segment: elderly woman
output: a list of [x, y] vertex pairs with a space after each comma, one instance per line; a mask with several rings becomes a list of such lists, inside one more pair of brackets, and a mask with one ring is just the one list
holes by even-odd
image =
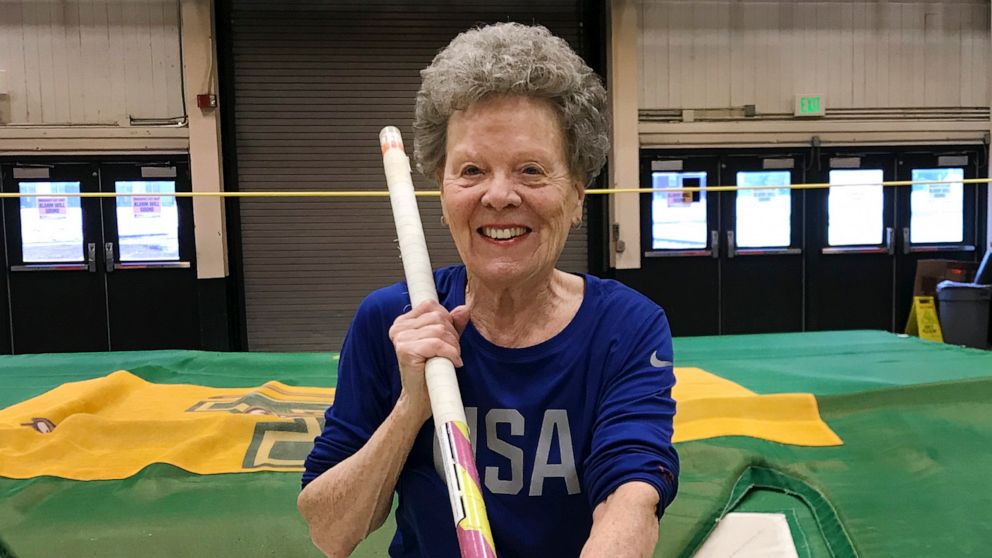
[[671, 442], [674, 406], [671, 337], [663, 310], [619, 283], [555, 269], [571, 226], [581, 223], [584, 189], [603, 165], [608, 147], [607, 95], [597, 77], [565, 43], [542, 27], [499, 24], [459, 34], [423, 72], [414, 125], [417, 162], [422, 172], [440, 182], [443, 214], [464, 264], [434, 272], [440, 301], [411, 308], [402, 283], [372, 293], [360, 306], [342, 348], [335, 402], [326, 415], [326, 426], [307, 461], [299, 504], [317, 546], [330, 556], [346, 556], [388, 517], [395, 491], [399, 497], [391, 556], [458, 556], [458, 549], [444, 477], [439, 471], [424, 372], [426, 360], [443, 355], [456, 365], [496, 548], [501, 556], [647, 556], [653, 552], [658, 536], [658, 519], [677, 491], [678, 458]]

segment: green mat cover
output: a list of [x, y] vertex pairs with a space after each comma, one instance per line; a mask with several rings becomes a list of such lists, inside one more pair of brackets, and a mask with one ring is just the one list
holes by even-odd
[[[987, 476], [992, 464], [992, 353], [941, 345], [879, 332], [829, 332], [676, 339], [676, 365], [701, 367], [759, 393], [811, 392], [817, 396], [822, 417], [845, 443], [838, 447], [799, 447], [740, 437], [726, 437], [678, 444], [682, 465], [679, 496], [662, 520], [656, 557], [691, 556], [724, 513], [731, 511], [778, 511], [788, 515], [801, 556], [884, 557], [985, 556], [992, 529], [985, 515], [992, 505]], [[48, 477], [19, 480], [0, 478], [0, 538], [8, 547], [0, 552], [21, 557], [180, 557], [319, 556], [295, 508], [299, 474], [264, 472], [199, 476], [158, 463], [125, 480], [80, 482]], [[334, 386], [337, 356], [330, 354], [253, 354], [156, 351], [144, 352], [0, 357], [0, 408], [34, 397], [63, 383], [97, 377], [121, 368], [156, 383], [190, 383], [218, 387], [253, 386], [271, 379], [298, 386]], [[382, 556], [393, 534], [391, 520], [360, 547], [355, 556]]]

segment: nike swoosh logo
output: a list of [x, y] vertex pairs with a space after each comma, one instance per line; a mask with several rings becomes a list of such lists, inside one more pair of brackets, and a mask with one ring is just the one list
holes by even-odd
[[653, 367], [660, 368], [668, 367], [673, 365], [672, 361], [662, 360], [658, 359], [657, 352], [653, 352], [650, 358], [650, 363]]

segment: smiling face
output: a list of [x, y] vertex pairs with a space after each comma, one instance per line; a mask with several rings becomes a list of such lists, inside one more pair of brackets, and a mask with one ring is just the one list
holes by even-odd
[[442, 173], [442, 208], [461, 258], [472, 275], [493, 287], [521, 282], [551, 273], [561, 253], [571, 225], [580, 219], [584, 192], [582, 181], [573, 176], [568, 167], [558, 114], [548, 101], [513, 95], [484, 100], [452, 115], [448, 123], [445, 164]]

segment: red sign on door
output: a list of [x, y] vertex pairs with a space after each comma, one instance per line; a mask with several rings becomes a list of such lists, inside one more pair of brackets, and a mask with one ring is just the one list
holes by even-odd
[[39, 197], [37, 200], [39, 215], [39, 219], [64, 219], [67, 215], [67, 199], [64, 197]]
[[668, 207], [685, 207], [690, 206], [693, 202], [693, 192], [667, 192], [667, 201]]
[[134, 217], [156, 217], [160, 215], [161, 211], [161, 198], [156, 196], [134, 196], [132, 202]]

